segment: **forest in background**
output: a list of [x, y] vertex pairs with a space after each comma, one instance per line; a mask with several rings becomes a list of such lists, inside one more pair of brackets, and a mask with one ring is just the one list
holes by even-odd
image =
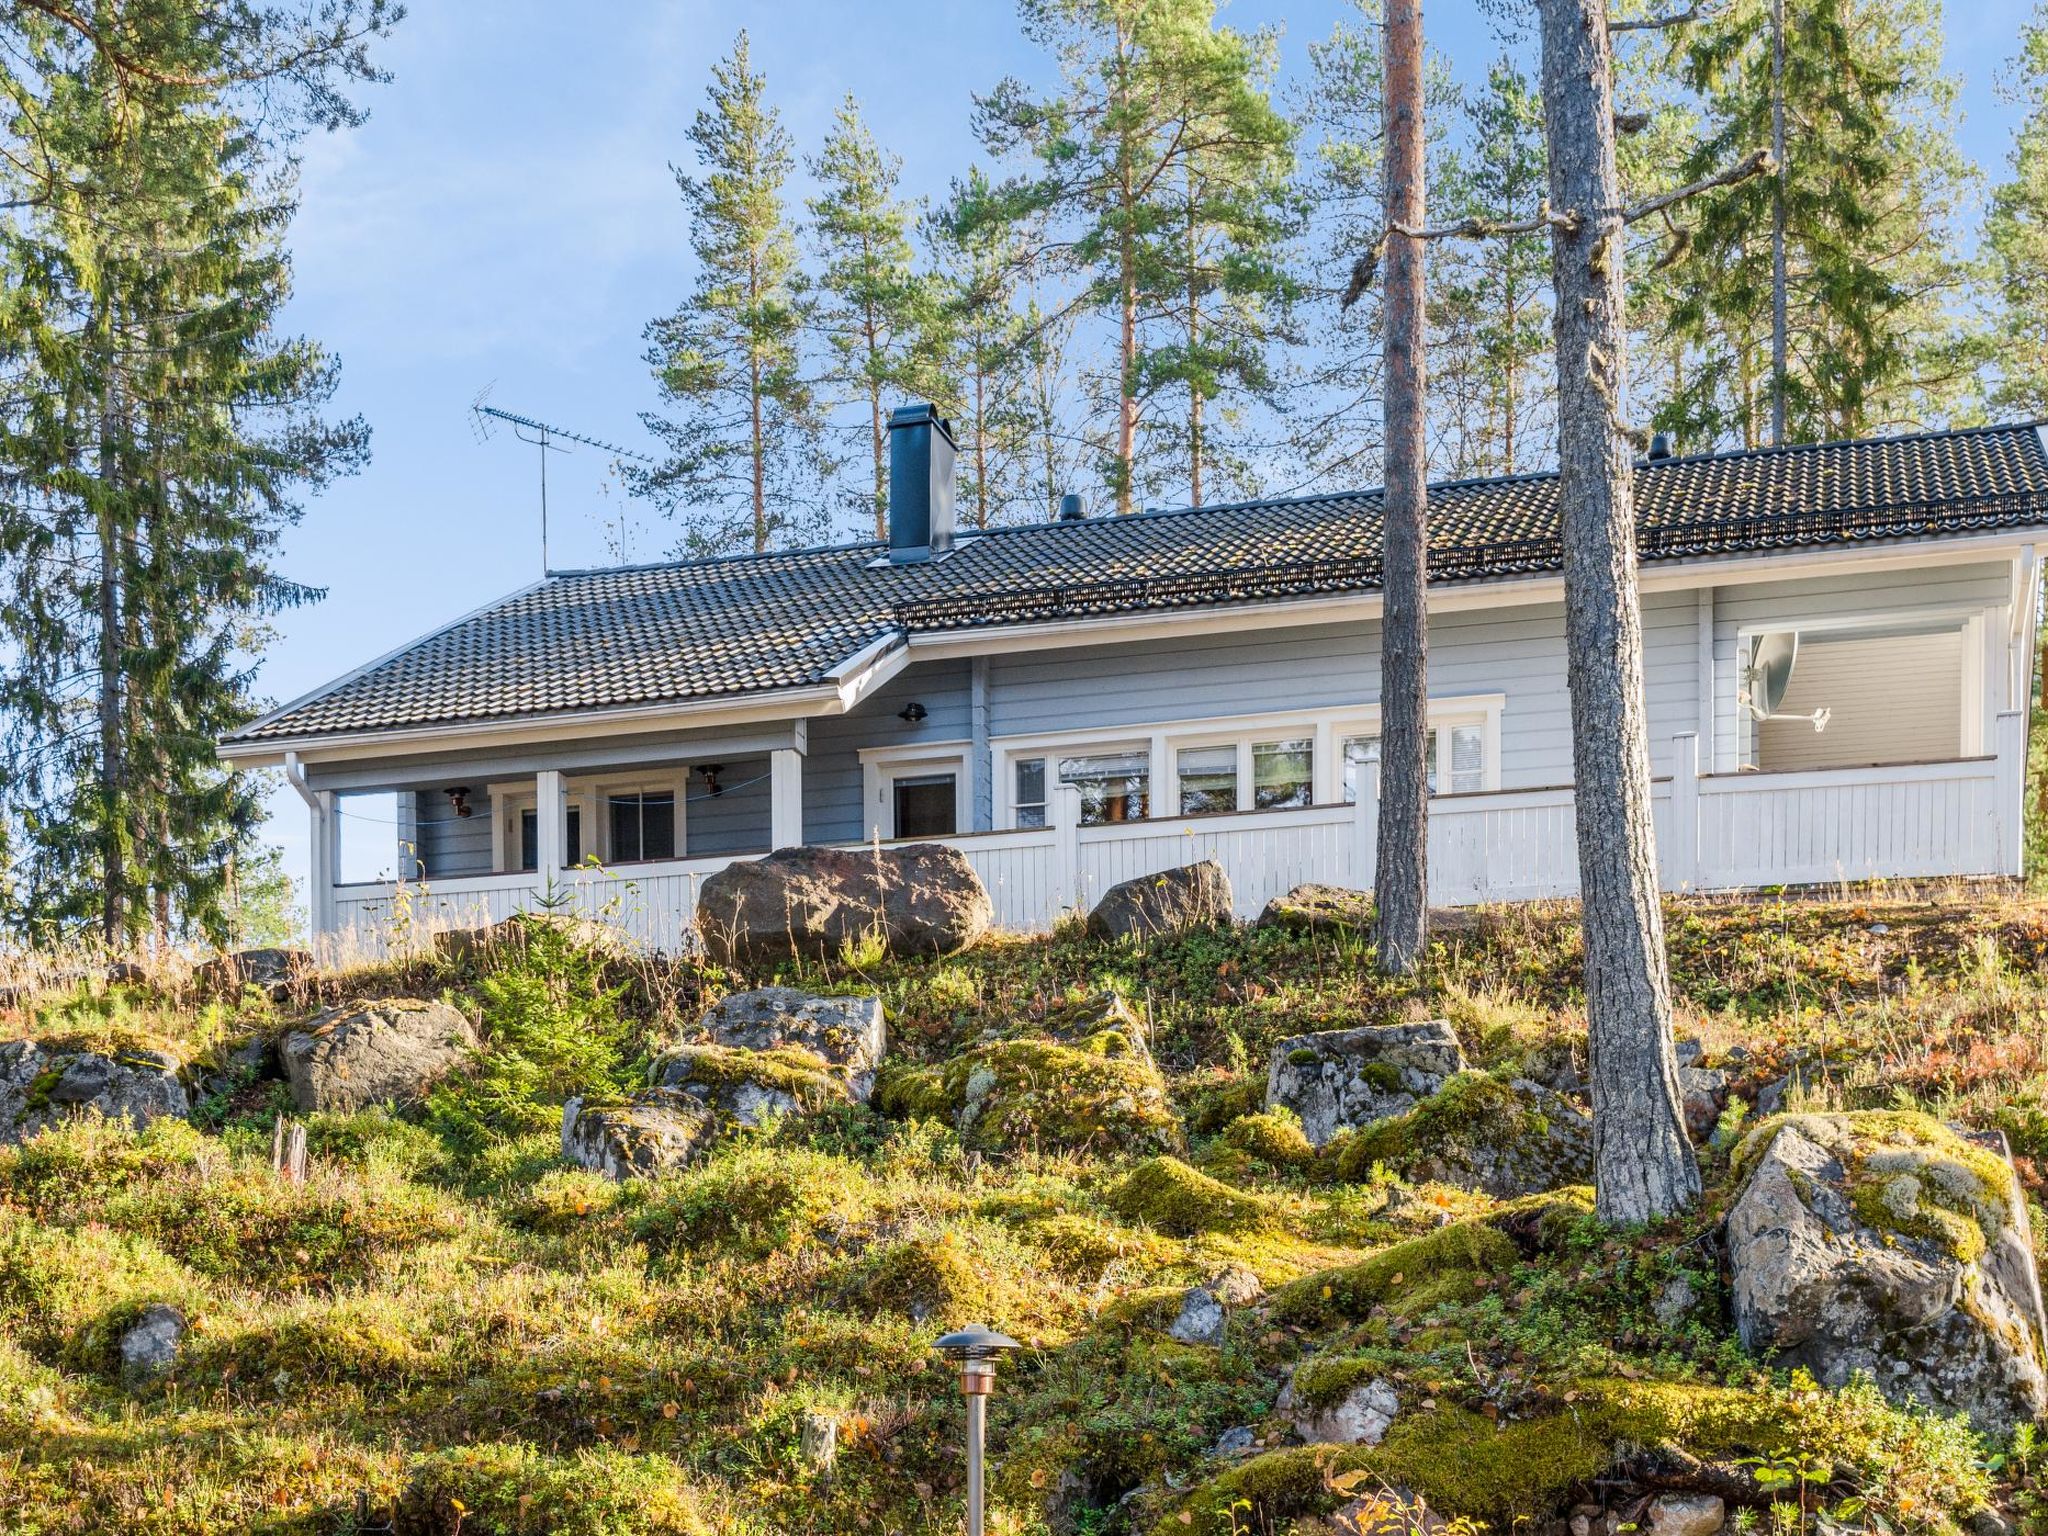
[[[663, 401], [644, 418], [666, 452], [628, 481], [673, 520], [679, 554], [758, 549], [879, 533], [886, 496], [884, 425], [891, 403], [930, 397], [947, 409], [961, 443], [961, 518], [976, 525], [1045, 519], [1068, 491], [1103, 513], [1352, 488], [1380, 479], [1379, 297], [1354, 271], [1381, 231], [1381, 20], [1375, 0], [1319, 39], [1232, 30], [1213, 0], [1021, 0], [1020, 25], [1057, 70], [1050, 90], [1003, 78], [974, 91], [975, 150], [936, 203], [901, 194], [899, 156], [870, 133], [853, 92], [821, 144], [796, 144], [742, 33], [712, 76], [677, 174], [690, 219], [696, 281], [678, 310], [648, 326], [648, 355]], [[1942, 71], [1942, 11], [1936, 0], [1738, 0], [1701, 6], [1688, 26], [1630, 28], [1644, 7], [1616, 9], [1623, 194], [1630, 199], [1696, 180], [1782, 135], [1781, 168], [1634, 228], [1628, 246], [1632, 426], [1671, 433], [1681, 452], [1862, 436], [2039, 414], [2048, 398], [2048, 349], [2038, 296], [2048, 260], [2048, 37], [2037, 15], [1999, 84], [2026, 108], [2003, 174], [1991, 181], [1956, 147], [1956, 81]], [[1548, 240], [1532, 236], [1433, 243], [1429, 256], [1430, 470], [1437, 478], [1522, 473], [1554, 463]], [[1528, 7], [1488, 5], [1497, 54], [1484, 70], [1432, 58], [1428, 81], [1429, 221], [1525, 219], [1537, 214], [1547, 174]], [[1783, 228], [1786, 343], [1783, 371], [1773, 367], [1774, 229]]]

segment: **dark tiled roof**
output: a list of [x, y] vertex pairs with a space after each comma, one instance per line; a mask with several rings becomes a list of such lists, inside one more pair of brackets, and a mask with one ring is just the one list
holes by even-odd
[[[698, 700], [825, 683], [834, 668], [888, 634], [1370, 590], [1380, 583], [1381, 496], [1377, 490], [997, 530], [965, 542], [947, 559], [920, 566], [886, 566], [875, 544], [558, 575], [475, 613], [242, 730], [234, 743]], [[1638, 466], [1638, 544], [1646, 562], [2048, 524], [2048, 454], [2032, 425], [1668, 460]], [[1435, 485], [1430, 494], [1432, 581], [1473, 581], [1558, 569], [1557, 477], [1546, 474]]]

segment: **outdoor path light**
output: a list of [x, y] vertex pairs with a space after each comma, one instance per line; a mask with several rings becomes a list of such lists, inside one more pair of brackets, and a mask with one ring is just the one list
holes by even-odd
[[962, 1392], [966, 1399], [968, 1443], [967, 1478], [967, 1536], [984, 1536], [983, 1465], [987, 1399], [993, 1392], [995, 1360], [1003, 1352], [1019, 1348], [1017, 1342], [978, 1323], [938, 1339], [934, 1347], [949, 1359], [960, 1363]]

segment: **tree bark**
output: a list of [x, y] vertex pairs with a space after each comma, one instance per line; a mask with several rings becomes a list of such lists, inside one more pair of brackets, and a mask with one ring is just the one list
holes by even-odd
[[1699, 1170], [1684, 1129], [1656, 875], [1649, 750], [1643, 698], [1643, 645], [1637, 593], [1631, 450], [1617, 417], [1626, 386], [1622, 222], [1612, 120], [1612, 65], [1603, 0], [1541, 0], [1542, 69], [1551, 206], [1578, 214], [1569, 227], [1552, 227], [1559, 422], [1559, 487], [1588, 1014], [1597, 1212], [1608, 1222], [1641, 1222], [1686, 1209], [1700, 1196]]
[[[1378, 820], [1376, 892], [1379, 965], [1387, 974], [1412, 975], [1423, 954], [1427, 912], [1427, 662], [1426, 605], [1425, 283], [1422, 240], [1391, 232], [1387, 238], [1383, 303], [1385, 450], [1383, 616], [1381, 630], [1381, 798]], [[1425, 221], [1421, 0], [1389, 0], [1385, 21], [1384, 75], [1385, 89], [1384, 176], [1388, 223], [1419, 229]]]
[[1773, 188], [1772, 262], [1771, 445], [1782, 446], [1786, 436], [1786, 387], [1788, 374], [1786, 216], [1786, 150], [1784, 82], [1785, 56], [1785, 0], [1771, 0], [1772, 152], [1775, 166]]

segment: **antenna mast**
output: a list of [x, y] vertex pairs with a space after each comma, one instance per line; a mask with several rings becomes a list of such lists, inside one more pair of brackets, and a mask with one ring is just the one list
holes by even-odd
[[556, 425], [486, 404], [492, 386], [487, 386], [472, 403], [475, 433], [480, 444], [492, 436], [492, 420], [507, 423], [519, 441], [536, 447], [539, 451], [539, 481], [541, 524], [541, 546], [543, 577], [549, 574], [549, 523], [547, 481], [547, 462], [549, 453], [571, 451], [565, 444], [576, 444], [599, 449], [616, 457], [653, 464], [651, 456]]

